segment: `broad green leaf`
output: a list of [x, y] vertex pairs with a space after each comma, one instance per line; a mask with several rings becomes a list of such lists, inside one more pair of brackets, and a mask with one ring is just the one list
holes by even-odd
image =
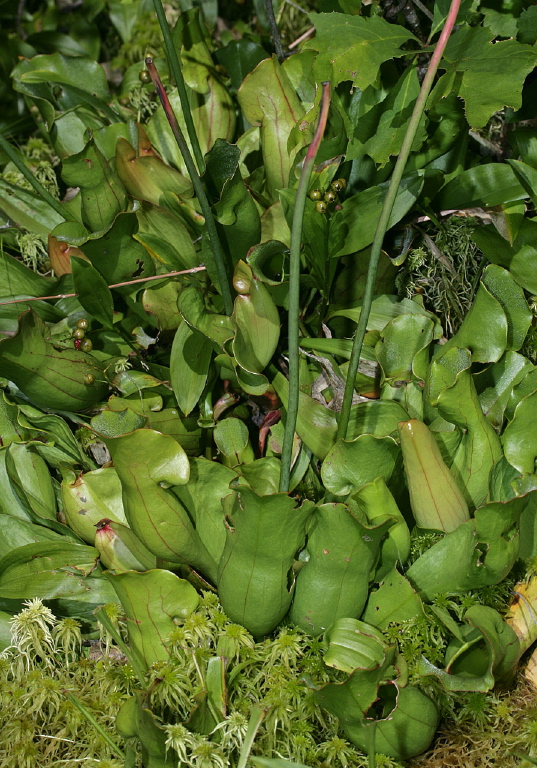
[[232, 321], [235, 328], [235, 334], [233, 342], [233, 353], [238, 364], [247, 371], [253, 373], [261, 373], [270, 361], [276, 349], [280, 334], [280, 323], [278, 311], [268, 290], [264, 284], [254, 278], [250, 267], [244, 261], [239, 261], [236, 266], [233, 281], [234, 287], [238, 294], [235, 300]]
[[223, 47], [218, 49], [215, 53], [217, 61], [225, 66], [226, 70], [231, 82], [231, 86], [234, 92], [236, 92], [247, 75], [263, 60], [268, 57], [264, 48], [259, 43], [243, 38], [237, 40], [233, 40]]
[[148, 413], [148, 426], [153, 429], [164, 434], [169, 435], [174, 438], [185, 451], [188, 456], [199, 456], [202, 442], [202, 429], [198, 426], [196, 417], [181, 417], [177, 409], [173, 408], [165, 408], [161, 411]]
[[65, 544], [65, 537], [61, 534], [27, 520], [22, 519], [8, 514], [0, 514], [0, 528], [2, 532], [2, 536], [0, 540], [0, 559], [19, 547], [29, 544], [34, 544], [40, 542], [63, 541]]
[[414, 420], [399, 423], [399, 432], [411, 507], [416, 523], [420, 528], [441, 530], [449, 533], [469, 519], [468, 507], [462, 492], [453, 476], [443, 460], [434, 436], [423, 422]]
[[334, 86], [344, 81], [352, 81], [352, 85], [364, 90], [377, 81], [381, 64], [390, 59], [402, 55], [401, 46], [410, 39], [416, 39], [412, 33], [400, 26], [388, 22], [379, 16], [354, 16], [338, 13], [315, 13], [310, 18], [316, 29], [316, 35], [314, 40], [305, 44], [304, 48], [319, 51], [314, 64], [314, 71], [318, 82], [330, 79]]
[[102, 153], [96, 146], [94, 140], [90, 140], [82, 152], [65, 159], [62, 166], [62, 177], [66, 184], [74, 187], [79, 186], [82, 204], [82, 217], [85, 224], [93, 231], [100, 231], [111, 226], [117, 214], [125, 210], [127, 206], [127, 196], [124, 188], [117, 174], [111, 167]]
[[435, 198], [434, 205], [440, 209], [485, 207], [501, 205], [508, 202], [526, 199], [528, 194], [518, 180], [512, 168], [508, 165], [497, 163], [482, 164], [461, 172], [444, 187]]
[[172, 562], [188, 564], [199, 569], [210, 578], [215, 579], [216, 565], [201, 541], [184, 507], [167, 487], [187, 483], [189, 476], [189, 463], [185, 452], [173, 438], [148, 429], [138, 429], [116, 438], [102, 437], [109, 450], [122, 485], [125, 514], [129, 525], [148, 549], [158, 557]]
[[400, 448], [392, 437], [379, 437], [367, 434], [362, 434], [352, 441], [338, 440], [335, 445], [327, 454], [322, 466], [321, 475], [326, 489], [338, 496], [344, 496], [363, 487], [367, 483], [371, 482], [378, 477], [383, 477], [388, 483], [400, 460]]
[[222, 462], [225, 466], [234, 467], [241, 464], [248, 463], [254, 460], [254, 454], [250, 444], [248, 428], [244, 422], [237, 418], [230, 417], [219, 421], [214, 431], [214, 439], [217, 447], [222, 457]]
[[61, 489], [63, 512], [65, 516], [67, 525], [79, 536], [88, 543], [93, 544], [95, 537], [95, 526], [100, 520], [107, 518], [115, 522], [126, 523], [122, 498], [122, 487], [115, 468], [111, 467], [102, 468], [73, 477], [64, 479]]
[[170, 192], [179, 196], [190, 197], [192, 193], [191, 182], [175, 169], [168, 165], [151, 150], [138, 157], [135, 148], [126, 140], [121, 137], [116, 144], [116, 163], [117, 173], [127, 191], [130, 195], [158, 206], [162, 204], [165, 193]]
[[195, 589], [190, 583], [165, 570], [159, 569], [145, 573], [129, 572], [121, 574], [105, 574], [117, 593], [127, 617], [130, 650], [138, 662], [147, 670], [156, 662], [169, 660], [169, 653], [165, 645], [166, 639], [176, 627], [175, 619], [186, 619], [197, 607], [199, 599]]
[[230, 484], [237, 476], [235, 471], [217, 462], [198, 457], [190, 459], [190, 475], [188, 484], [173, 486], [173, 492], [185, 507], [195, 523], [197, 533], [214, 560], [219, 562], [226, 541], [226, 533], [222, 500], [231, 493]]
[[324, 640], [328, 643], [328, 648], [324, 656], [324, 661], [326, 665], [350, 674], [357, 669], [371, 670], [379, 667], [383, 662], [388, 645], [382, 633], [367, 623], [350, 618], [343, 618], [336, 621], [326, 633]]
[[[353, 160], [368, 154], [381, 168], [387, 163], [391, 156], [399, 154], [402, 142], [405, 135], [413, 106], [418, 95], [420, 86], [416, 70], [411, 66], [405, 70], [396, 84], [389, 91], [385, 99], [361, 116], [357, 123], [353, 138], [349, 143], [346, 155], [346, 160]], [[414, 139], [412, 147], [413, 151], [419, 150], [425, 138], [425, 118], [422, 117], [418, 131]]]
[[304, 110], [282, 67], [278, 63], [277, 58], [263, 60], [244, 80], [238, 92], [239, 103], [246, 119], [253, 126], [260, 126], [262, 151], [268, 197], [274, 202], [275, 191], [289, 186], [290, 176], [297, 150], [296, 147], [290, 154], [287, 149], [287, 142], [290, 134], [295, 125], [304, 114]]
[[521, 400], [516, 407], [512, 421], [507, 425], [502, 436], [502, 443], [506, 459], [521, 473], [533, 474], [535, 470], [535, 460], [537, 456], [537, 445], [535, 439], [535, 431], [537, 427], [537, 391]]
[[[367, 329], [382, 331], [390, 321], [401, 315], [422, 315], [432, 320], [435, 324], [434, 338], [439, 338], [442, 334], [441, 327], [436, 317], [425, 309], [423, 305], [412, 300], [405, 298], [399, 301], [396, 296], [384, 294], [374, 298], [370, 315], [368, 319]], [[340, 308], [336, 305], [330, 313], [329, 318], [344, 317], [357, 324], [361, 313], [361, 301], [357, 301], [355, 306]]]
[[487, 499], [489, 475], [492, 467], [501, 456], [501, 450], [499, 438], [483, 413], [470, 371], [471, 357], [469, 351], [453, 347], [434, 361], [431, 366], [429, 382], [429, 399], [444, 419], [465, 431], [455, 454], [451, 467], [451, 471], [459, 487], [463, 492], [468, 503], [477, 507]]
[[537, 242], [537, 222], [530, 219], [524, 219], [516, 239], [511, 246], [493, 227], [476, 228], [472, 234], [472, 238], [490, 261], [508, 269], [514, 279], [525, 289], [533, 293], [537, 293], [537, 281], [534, 268], [534, 253]]
[[4, 599], [26, 599], [39, 597], [45, 599], [64, 598], [80, 595], [89, 590], [88, 578], [97, 567], [98, 551], [92, 547], [65, 541], [40, 541], [34, 544], [27, 544], [12, 551], [0, 560], [0, 593]]
[[[3, 340], [0, 345], [0, 375], [14, 382], [25, 395], [42, 407], [78, 412], [88, 409], [105, 396], [108, 386], [103, 377], [100, 365], [96, 358], [74, 348], [57, 349], [46, 337], [46, 327], [42, 320], [31, 310], [20, 315], [18, 333], [11, 338]], [[85, 374], [91, 374], [96, 378], [92, 385], [85, 384]]]
[[322, 504], [316, 511], [308, 531], [307, 552], [309, 558], [298, 574], [290, 617], [302, 630], [315, 636], [321, 634], [336, 621], [345, 617], [358, 618], [361, 614], [367, 599], [371, 571], [378, 554], [380, 544], [393, 522], [391, 518], [372, 525], [363, 524], [344, 504]]
[[[377, 720], [375, 727], [375, 750], [399, 760], [403, 760], [420, 754], [428, 748], [434, 737], [439, 721], [439, 713], [433, 701], [416, 687], [410, 685], [400, 689], [394, 685], [384, 685], [379, 688], [379, 701], [377, 705], [381, 712], [381, 719]], [[370, 741], [369, 731], [371, 723], [358, 718], [354, 723], [344, 726], [345, 733], [351, 741], [363, 751], [367, 751]]]
[[491, 424], [495, 427], [501, 427], [508, 402], [515, 386], [521, 382], [526, 374], [532, 370], [532, 366], [524, 356], [512, 351], [507, 351], [498, 362], [489, 367], [474, 379], [479, 390], [479, 400], [484, 413]]
[[165, 209], [154, 205], [144, 205], [136, 212], [139, 226], [134, 238], [144, 246], [157, 262], [165, 265], [166, 271], [176, 270], [180, 271], [196, 267], [199, 262], [191, 236], [182, 220], [177, 216]]
[[22, 520], [31, 521], [31, 516], [15, 489], [9, 477], [6, 466], [7, 446], [0, 448], [0, 513], [12, 516]]
[[[387, 183], [378, 186], [374, 186], [345, 199], [341, 205], [341, 209], [334, 212], [330, 221], [329, 238], [329, 246], [331, 257], [336, 258], [359, 251], [371, 245], [387, 191]], [[402, 179], [388, 223], [388, 230], [399, 222], [408, 212], [415, 203], [421, 191], [424, 181], [423, 172], [419, 171]]]
[[24, 505], [39, 518], [56, 520], [56, 499], [51, 474], [45, 461], [30, 445], [14, 442], [7, 448], [6, 459], [6, 467], [8, 475], [15, 490]]
[[177, 306], [177, 299], [182, 289], [178, 283], [170, 280], [165, 280], [160, 286], [156, 287], [146, 288], [143, 293], [141, 301], [145, 312], [151, 317], [159, 331], [167, 331], [176, 330], [181, 323], [182, 317]]
[[394, 568], [383, 580], [377, 589], [371, 592], [364, 612], [362, 616], [363, 621], [383, 630], [392, 622], [404, 622], [424, 615], [423, 605], [419, 596], [408, 580]]
[[80, 303], [84, 309], [106, 328], [112, 328], [114, 308], [112, 295], [106, 282], [92, 264], [78, 257], [72, 257], [71, 262], [74, 287]]
[[[13, 222], [29, 231], [46, 237], [51, 230], [64, 220], [59, 213], [50, 207], [48, 203], [32, 192], [23, 189], [0, 178], [0, 211]], [[12, 258], [3, 254], [1, 261]], [[36, 275], [35, 283], [39, 282]]]
[[496, 362], [501, 358], [507, 346], [507, 336], [508, 328], [507, 319], [501, 305], [485, 286], [482, 282], [476, 295], [457, 333], [442, 347], [442, 353], [451, 348], [465, 348], [470, 350], [473, 362]]
[[488, 606], [482, 605], [474, 605], [465, 612], [464, 619], [469, 625], [478, 629], [483, 635], [489, 649], [491, 658], [491, 670], [497, 681], [510, 676], [514, 670], [521, 654], [519, 641], [515, 632], [496, 610]]
[[404, 564], [410, 552], [410, 532], [407, 524], [383, 478], [379, 477], [372, 482], [365, 485], [346, 501], [351, 511], [357, 508], [360, 512], [371, 525], [380, 523], [391, 517], [392, 523], [380, 547], [380, 555], [375, 574], [375, 581], [382, 579], [398, 562]]
[[406, 575], [423, 599], [430, 600], [437, 594], [445, 592], [463, 593], [469, 590], [498, 583], [503, 580], [513, 566], [519, 551], [519, 537], [517, 524], [527, 499], [522, 496], [506, 502], [491, 502], [475, 511], [475, 519], [464, 523], [435, 544], [416, 560], [408, 570]]
[[209, 339], [183, 321], [176, 332], [171, 350], [170, 365], [171, 382], [178, 405], [183, 413], [188, 416], [198, 403], [206, 384], [213, 350]]
[[378, 342], [375, 348], [376, 355], [383, 372], [384, 379], [389, 382], [407, 380], [414, 378], [424, 380], [427, 372], [429, 359], [428, 345], [432, 342], [434, 333], [434, 322], [425, 315], [417, 314], [402, 314], [390, 321], [381, 332], [382, 341]]
[[537, 54], [528, 46], [522, 44], [513, 39], [493, 42], [494, 33], [485, 27], [461, 25], [448, 41], [441, 64], [447, 71], [447, 77], [452, 72], [463, 73], [458, 95], [465, 100], [467, 118], [472, 128], [483, 127], [492, 114], [506, 106], [519, 109], [522, 103], [522, 89], [526, 77], [537, 64]]
[[[306, 445], [316, 457], [323, 460], [334, 443], [337, 431], [337, 424], [334, 412], [330, 410], [301, 391], [299, 397], [299, 406], [296, 429], [297, 433]], [[271, 383], [282, 401], [283, 407], [287, 408], [288, 398], [288, 380], [278, 371], [271, 379]]]
[[[116, 218], [111, 228], [104, 234], [95, 239], [82, 238], [81, 246], [84, 253], [109, 284], [114, 284], [130, 280], [134, 277], [143, 277], [155, 275], [155, 268], [153, 262], [146, 249], [133, 238], [138, 230], [138, 223], [135, 213], [120, 213]], [[54, 234], [60, 240], [76, 244], [76, 239], [65, 225], [55, 229]], [[118, 290], [129, 293], [129, 287]]]
[[[54, 294], [56, 282], [35, 272], [7, 253], [0, 247], [0, 296], [7, 299], [24, 296], [35, 297], [50, 295]], [[17, 306], [18, 314], [25, 305], [22, 304]], [[4, 305], [3, 312], [7, 309]], [[38, 302], [31, 302], [35, 305]]]
[[247, 486], [239, 486], [226, 501], [226, 544], [219, 564], [217, 581], [218, 591], [224, 610], [231, 620], [243, 625], [256, 637], [260, 637], [272, 631], [286, 614], [292, 601], [294, 581], [292, 565], [296, 554], [303, 546], [306, 535], [306, 527], [314, 509], [314, 504], [306, 499], [298, 509], [295, 500], [282, 493], [259, 496]]
[[233, 337], [234, 331], [231, 319], [225, 315], [221, 315], [209, 312], [205, 304], [203, 295], [199, 289], [193, 286], [187, 286], [182, 292], [178, 299], [178, 306], [186, 322], [195, 329], [217, 343], [221, 348], [229, 338]]
[[477, 362], [495, 362], [499, 360], [505, 349], [518, 350], [522, 345], [531, 323], [532, 316], [522, 291], [508, 271], [492, 263], [484, 270], [478, 292], [458, 332], [448, 341], [443, 350], [453, 346], [469, 348], [472, 353], [472, 359]]

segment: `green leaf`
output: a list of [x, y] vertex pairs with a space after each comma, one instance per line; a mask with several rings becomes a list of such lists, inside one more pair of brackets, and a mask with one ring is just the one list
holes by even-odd
[[[19, 319], [19, 329], [16, 335], [1, 342], [0, 347], [0, 375], [14, 382], [25, 395], [42, 407], [73, 411], [82, 411], [89, 408], [104, 397], [108, 387], [96, 358], [74, 348], [58, 349], [46, 339], [46, 326], [36, 313], [30, 310], [22, 314]], [[86, 374], [91, 374], [96, 378], [93, 385], [86, 384], [84, 380]]]
[[537, 447], [535, 439], [535, 431], [537, 427], [537, 415], [536, 411], [537, 397], [537, 391], [521, 400], [516, 407], [512, 421], [507, 425], [502, 436], [502, 443], [506, 459], [521, 473], [533, 474], [535, 470], [535, 460], [537, 456]]
[[103, 467], [97, 470], [78, 475], [74, 479], [66, 478], [62, 483], [61, 489], [62, 505], [67, 525], [79, 536], [89, 544], [93, 544], [95, 537], [95, 526], [101, 519], [108, 518], [115, 522], [126, 523], [122, 498], [122, 487], [115, 468], [111, 467]]
[[275, 200], [275, 191], [289, 186], [290, 174], [298, 148], [289, 153], [287, 147], [288, 138], [295, 125], [304, 114], [304, 110], [293, 89], [283, 67], [279, 66], [277, 58], [263, 60], [244, 80], [238, 92], [238, 99], [245, 118], [253, 126], [260, 126], [264, 169], [268, 198]]
[[483, 503], [487, 497], [489, 476], [492, 466], [502, 455], [499, 438], [483, 413], [470, 371], [471, 357], [468, 350], [453, 347], [431, 364], [429, 386], [429, 399], [444, 419], [465, 431], [455, 454], [451, 467], [451, 471], [459, 487], [463, 492], [468, 503], [476, 507]]
[[425, 615], [420, 597], [407, 579], [394, 568], [383, 580], [377, 589], [371, 592], [364, 612], [362, 617], [363, 621], [383, 630], [392, 622], [402, 622], [411, 620]]
[[315, 636], [321, 634], [336, 621], [345, 617], [358, 618], [361, 614], [367, 599], [371, 571], [376, 560], [381, 542], [392, 523], [392, 519], [378, 521], [377, 525], [363, 524], [344, 504], [322, 504], [316, 511], [308, 530], [307, 553], [309, 558], [298, 574], [290, 617], [302, 630]]
[[250, 267], [244, 261], [239, 261], [235, 269], [233, 283], [238, 294], [235, 300], [232, 321], [235, 328], [235, 336], [233, 342], [233, 353], [238, 364], [247, 371], [251, 373], [261, 373], [270, 361], [276, 349], [280, 334], [280, 323], [278, 311], [270, 294], [264, 284], [254, 278]]
[[338, 440], [333, 448], [328, 452], [322, 466], [321, 475], [326, 489], [338, 496], [344, 496], [381, 476], [388, 482], [400, 460], [400, 452], [399, 447], [393, 438], [364, 434], [351, 441]]
[[375, 348], [376, 355], [383, 372], [384, 379], [389, 382], [416, 379], [424, 380], [427, 372], [429, 359], [428, 345], [432, 342], [434, 334], [434, 322], [425, 315], [417, 314], [402, 314], [390, 321], [381, 332], [382, 341], [378, 342]]
[[[478, 207], [491, 207], [514, 201], [525, 199], [529, 196], [517, 178], [512, 168], [508, 165], [497, 163], [489, 163], [471, 168], [461, 172], [444, 187], [434, 199], [434, 206], [440, 210]], [[475, 238], [475, 232], [481, 233], [480, 227], [471, 235]], [[488, 226], [485, 231], [493, 228]]]
[[187, 484], [173, 487], [173, 492], [185, 507], [195, 523], [197, 533], [215, 562], [219, 562], [225, 545], [226, 533], [222, 500], [231, 493], [230, 484], [238, 475], [235, 471], [217, 462], [198, 457], [190, 459], [190, 478]]
[[7, 448], [6, 459], [6, 468], [12, 484], [24, 505], [39, 518], [56, 520], [56, 501], [53, 483], [47, 464], [41, 456], [27, 444], [14, 442]]
[[437, 594], [445, 592], [463, 593], [469, 590], [498, 583], [504, 579], [512, 567], [518, 555], [519, 548], [518, 519], [528, 499], [519, 497], [506, 502], [492, 502], [476, 510], [475, 519], [464, 523], [435, 544], [416, 560], [407, 571], [407, 576], [422, 598], [430, 600]]
[[87, 579], [97, 566], [98, 551], [92, 547], [63, 541], [40, 541], [35, 544], [27, 544], [12, 551], [0, 560], [0, 593], [4, 599], [26, 599], [38, 597], [42, 599], [67, 598], [81, 595], [89, 590], [92, 579]]
[[119, 178], [95, 143], [93, 138], [80, 153], [71, 156], [63, 161], [62, 172], [62, 177], [66, 184], [75, 187], [79, 186], [82, 204], [82, 217], [85, 224], [94, 232], [106, 229], [112, 225], [117, 214], [125, 210], [127, 206], [127, 196], [124, 188]]
[[[359, 251], [371, 245], [387, 191], [387, 182], [378, 186], [371, 187], [355, 195], [346, 198], [341, 205], [341, 209], [334, 212], [330, 221], [329, 240], [329, 249], [332, 257], [336, 258]], [[399, 222], [408, 212], [415, 203], [421, 191], [424, 181], [423, 172], [419, 171], [402, 179], [388, 223], [388, 230]]]
[[[398, 760], [404, 760], [420, 754], [428, 748], [434, 737], [439, 721], [439, 712], [431, 699], [414, 686], [399, 688], [394, 685], [380, 686], [378, 708], [382, 713], [382, 719], [375, 721], [375, 750]], [[349, 739], [364, 752], [369, 749], [371, 723], [361, 719], [344, 726], [344, 730]]]
[[166, 639], [176, 627], [175, 619], [186, 619], [197, 607], [199, 600], [196, 590], [190, 583], [165, 570], [159, 569], [145, 573], [129, 572], [118, 574], [105, 574], [115, 590], [127, 616], [129, 643], [130, 650], [138, 662], [147, 670], [155, 663], [169, 660], [169, 653], [165, 645]]
[[80, 303], [84, 309], [106, 328], [112, 328], [114, 308], [112, 294], [105, 280], [90, 262], [78, 257], [72, 257], [71, 262], [74, 287]]
[[461, 490], [442, 458], [439, 448], [433, 435], [423, 422], [415, 420], [399, 423], [399, 432], [407, 482], [410, 495], [410, 502], [415, 521], [419, 528], [440, 530], [450, 532], [469, 519], [468, 507]]
[[314, 504], [306, 500], [297, 508], [295, 500], [282, 493], [259, 496], [247, 486], [236, 487], [232, 496], [225, 500], [226, 522], [226, 544], [219, 564], [217, 586], [222, 606], [231, 620], [243, 625], [256, 637], [260, 637], [272, 631], [287, 613], [293, 596], [294, 577], [292, 568], [295, 555], [303, 546], [306, 534], [306, 527], [314, 509]]
[[363, 91], [377, 80], [381, 64], [389, 59], [402, 55], [401, 46], [410, 39], [417, 40], [411, 32], [376, 15], [370, 17], [349, 15], [338, 13], [315, 13], [310, 18], [316, 29], [316, 35], [314, 40], [305, 44], [304, 48], [319, 51], [314, 64], [314, 70], [317, 81], [331, 80], [334, 87], [341, 82], [351, 80], [352, 84]]
[[[346, 155], [347, 160], [357, 159], [367, 155], [372, 158], [381, 168], [387, 163], [391, 156], [399, 154], [413, 107], [419, 92], [420, 86], [416, 70], [411, 65], [403, 73], [399, 80], [390, 90], [386, 98], [359, 118], [353, 137], [349, 143]], [[423, 116], [412, 146], [413, 151], [417, 151], [423, 143], [426, 136], [425, 129], [425, 119]]]
[[254, 454], [250, 444], [248, 428], [242, 420], [231, 417], [219, 421], [214, 431], [214, 439], [217, 447], [222, 457], [222, 463], [227, 466], [232, 467], [242, 464], [248, 463], [254, 460]]
[[233, 40], [222, 48], [218, 49], [215, 53], [217, 60], [226, 67], [233, 91], [236, 92], [247, 75], [263, 60], [268, 57], [264, 48], [256, 42], [244, 38], [237, 40]]
[[0, 514], [0, 528], [2, 532], [2, 537], [0, 541], [0, 559], [19, 547], [40, 542], [58, 541], [61, 540], [65, 541], [63, 535], [44, 527], [8, 514]]
[[203, 335], [183, 321], [176, 332], [172, 346], [170, 360], [170, 367], [171, 383], [180, 409], [187, 417], [197, 404], [205, 387], [213, 351], [209, 340]]
[[483, 27], [470, 27], [462, 25], [448, 41], [440, 67], [445, 67], [448, 73], [457, 72], [462, 73], [462, 80], [458, 95], [465, 100], [467, 118], [473, 128], [483, 127], [492, 114], [506, 106], [518, 110], [522, 103], [522, 89], [525, 79], [537, 62], [537, 55], [530, 47], [519, 43], [513, 39], [493, 42], [494, 33]]
[[166, 747], [166, 733], [151, 710], [143, 706], [145, 698], [141, 692], [137, 692], [122, 704], [116, 719], [116, 727], [119, 733], [125, 738], [136, 737], [141, 742], [144, 767], [149, 768], [173, 768], [177, 761], [176, 755]]
[[[56, 226], [64, 221], [60, 214], [50, 207], [48, 203], [32, 192], [23, 189], [0, 178], [0, 211], [17, 225], [35, 233], [46, 237], [51, 230]], [[12, 258], [3, 254], [2, 261]], [[42, 285], [46, 281], [42, 280]]]
[[184, 507], [167, 487], [188, 482], [189, 474], [189, 463], [185, 452], [173, 438], [148, 429], [138, 429], [118, 437], [102, 437], [109, 449], [123, 489], [123, 500], [126, 517], [129, 525], [147, 548], [158, 557], [176, 563], [184, 563], [200, 569], [210, 578], [215, 578], [216, 565], [201, 541]]
[[382, 665], [388, 645], [384, 636], [378, 630], [364, 622], [349, 618], [341, 618], [327, 631], [324, 639], [328, 644], [328, 648], [324, 656], [324, 661], [326, 665], [350, 674], [357, 669], [372, 670]]
[[521, 382], [526, 374], [533, 368], [526, 358], [515, 352], [507, 351], [499, 361], [482, 372], [478, 377], [473, 377], [479, 391], [479, 399], [484, 413], [491, 424], [497, 428], [502, 426], [506, 408], [515, 386]]
[[365, 485], [346, 501], [351, 510], [358, 509], [361, 515], [372, 524], [378, 524], [390, 518], [392, 523], [380, 547], [380, 557], [376, 568], [375, 581], [382, 579], [398, 562], [405, 563], [410, 552], [410, 532], [406, 521], [399, 509], [391, 492], [387, 487], [384, 479], [380, 477]]
[[203, 295], [199, 289], [193, 286], [187, 286], [182, 292], [178, 299], [178, 306], [186, 322], [195, 329], [217, 343], [222, 348], [226, 341], [234, 336], [234, 331], [231, 319], [225, 315], [216, 314], [209, 312], [205, 304]]

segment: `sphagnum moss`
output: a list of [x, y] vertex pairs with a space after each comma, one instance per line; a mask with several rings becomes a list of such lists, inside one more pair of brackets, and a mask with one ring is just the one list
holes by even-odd
[[[166, 748], [175, 751], [179, 762], [191, 768], [223, 768], [236, 766], [247, 729], [252, 704], [256, 703], [267, 712], [252, 749], [252, 755], [279, 757], [314, 767], [366, 768], [368, 759], [344, 739], [336, 719], [318, 707], [304, 679], [307, 675], [315, 685], [338, 679], [338, 672], [323, 665], [323, 644], [286, 625], [271, 638], [256, 644], [245, 629], [227, 620], [214, 596], [205, 594], [198, 609], [179, 624], [169, 639], [169, 661], [155, 666], [147, 672], [147, 703], [165, 729]], [[33, 600], [13, 619], [13, 646], [0, 655], [0, 727], [4, 737], [0, 746], [0, 765], [7, 768], [86, 765], [113, 768], [120, 765], [106, 743], [65, 695], [66, 689], [80, 701], [120, 747], [125, 745], [115, 729], [115, 715], [136, 687], [136, 678], [129, 664], [103, 634], [102, 642], [87, 655], [81, 644], [81, 627], [75, 619], [58, 619], [38, 600]], [[526, 751], [537, 744], [537, 710], [529, 688], [522, 682], [513, 693], [449, 694], [438, 687], [432, 692], [447, 718], [433, 749], [425, 756], [406, 764], [411, 768], [439, 768], [448, 765], [486, 768], [500, 764], [506, 768], [517, 765], [511, 751]], [[201, 690], [209, 658], [225, 654], [229, 673], [239, 664], [239, 674], [228, 675], [227, 714], [208, 736], [190, 732], [184, 725], [194, 707], [194, 696]], [[439, 629], [433, 633], [402, 624], [391, 628], [403, 654], [431, 656], [434, 647], [441, 655], [447, 641]], [[461, 597], [439, 596], [439, 604], [457, 614]], [[379, 754], [376, 768], [402, 768], [402, 764]], [[109, 607], [118, 630], [124, 633], [125, 618]]]

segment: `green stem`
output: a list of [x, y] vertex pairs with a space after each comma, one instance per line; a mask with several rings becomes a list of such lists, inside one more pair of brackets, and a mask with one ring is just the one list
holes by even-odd
[[100, 735], [109, 745], [118, 757], [125, 759], [125, 754], [93, 716], [76, 697], [66, 690], [64, 692], [72, 703], [77, 707], [89, 723], [97, 730]]
[[193, 185], [195, 192], [200, 204], [207, 228], [221, 291], [224, 302], [225, 313], [231, 316], [233, 309], [233, 304], [229, 282], [225, 264], [225, 256], [218, 235], [215, 222], [207, 196], [194, 161], [170, 103], [152, 59], [148, 57], [145, 62], [169, 123], [175, 139], [181, 152]]
[[258, 730], [262, 722], [266, 715], [268, 710], [264, 710], [255, 703], [252, 708], [247, 730], [241, 750], [237, 766], [237, 768], [246, 768], [249, 756]]
[[181, 103], [184, 118], [199, 173], [202, 173], [205, 166], [192, 116], [188, 97], [180, 63], [165, 14], [161, 0], [152, 0], [164, 40], [167, 56], [171, 71], [177, 87]]
[[456, 20], [461, 0], [452, 0], [446, 21], [427, 70], [412, 114], [390, 182], [376, 230], [371, 252], [361, 311], [356, 330], [348, 370], [343, 403], [338, 426], [337, 439], [346, 439], [354, 389], [354, 384], [359, 365], [359, 361], [372, 303], [378, 268], [378, 264], [384, 238], [397, 193], [419, 124], [439, 65], [448, 40]]
[[25, 178], [32, 186], [36, 193], [52, 208], [65, 220], [77, 220], [66, 211], [64, 206], [58, 201], [42, 186], [1, 133], [0, 134], [0, 148], [5, 151], [9, 158]]
[[288, 337], [289, 363], [289, 391], [287, 412], [281, 458], [281, 467], [279, 488], [280, 492], [288, 492], [291, 470], [293, 441], [297, 418], [299, 399], [299, 332], [300, 310], [300, 255], [302, 240], [303, 220], [308, 188], [317, 153], [326, 125], [330, 101], [330, 82], [323, 82], [319, 121], [315, 133], [304, 160], [296, 196], [291, 233], [289, 282]]

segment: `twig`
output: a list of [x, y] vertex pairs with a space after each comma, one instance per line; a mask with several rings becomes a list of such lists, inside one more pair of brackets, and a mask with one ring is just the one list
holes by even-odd
[[225, 264], [225, 258], [217, 231], [216, 225], [208, 199], [192, 156], [177, 120], [152, 58], [147, 57], [145, 61], [147, 68], [160, 100], [174, 136], [183, 157], [197, 197], [199, 201], [206, 224], [220, 286], [220, 290], [224, 303], [225, 313], [231, 316], [233, 309], [233, 304], [230, 287]]
[[[190, 270], [177, 271], [141, 278], [137, 278], [130, 281], [127, 281], [116, 284], [112, 284], [107, 287], [111, 288], [116, 288], [126, 286], [133, 284], [157, 280], [169, 277], [175, 277], [180, 275], [196, 273], [207, 270], [205, 266], [201, 266], [189, 269]], [[40, 300], [42, 301], [69, 298], [78, 296], [77, 292], [76, 293], [63, 294], [50, 296], [33, 297], [0, 302], [0, 306], [19, 303], [23, 303]]]
[[289, 390], [287, 411], [281, 457], [281, 465], [279, 489], [282, 492], [289, 492], [293, 442], [299, 403], [299, 328], [300, 306], [300, 253], [302, 242], [303, 220], [307, 194], [316, 155], [324, 133], [330, 104], [330, 82], [323, 82], [319, 120], [315, 133], [304, 160], [296, 196], [292, 226], [290, 252], [289, 284], [288, 335], [289, 363]]
[[352, 351], [348, 368], [344, 399], [337, 434], [338, 439], [346, 439], [354, 389], [354, 385], [373, 298], [378, 268], [378, 264], [384, 238], [397, 193], [419, 124], [440, 62], [457, 17], [461, 0], [452, 0], [445, 24], [432, 56], [413, 110], [390, 182], [376, 230], [371, 252], [361, 311], [354, 338]]
[[312, 35], [315, 31], [315, 27], [312, 27], [291, 43], [290, 43], [288, 47], [290, 50], [296, 47], [302, 42]]

